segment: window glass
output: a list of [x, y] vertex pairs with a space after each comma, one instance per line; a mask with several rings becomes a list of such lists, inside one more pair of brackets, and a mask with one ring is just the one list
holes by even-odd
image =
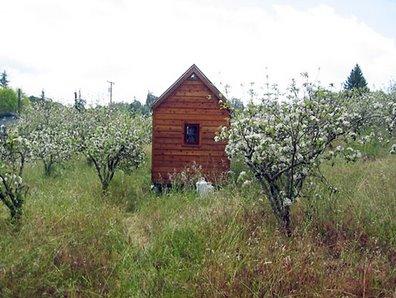
[[195, 145], [199, 144], [199, 124], [185, 124], [184, 138], [185, 144], [191, 145]]

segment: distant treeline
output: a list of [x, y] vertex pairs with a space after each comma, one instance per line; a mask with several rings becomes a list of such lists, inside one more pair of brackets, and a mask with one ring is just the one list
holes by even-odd
[[[35, 103], [45, 101], [52, 101], [51, 99], [46, 97], [43, 89], [39, 97], [33, 96], [34, 95], [28, 96], [19, 89], [15, 90], [9, 87], [9, 80], [6, 71], [3, 71], [0, 76], [0, 116], [5, 113], [19, 113], [23, 106], [31, 103]], [[145, 102], [144, 104], [135, 97], [132, 102], [117, 102], [112, 104], [113, 108], [126, 112], [136, 114], [149, 115], [151, 112], [151, 107], [158, 97], [148, 91]], [[344, 84], [344, 89], [349, 90], [358, 89], [364, 92], [369, 91], [366, 81], [360, 67], [357, 63]], [[243, 109], [244, 105], [242, 100], [238, 98], [232, 97], [227, 100], [229, 108], [235, 111]], [[75, 93], [75, 99], [74, 107], [78, 110], [85, 109], [87, 101], [81, 97], [81, 94]]]
[[[18, 114], [24, 106], [29, 105], [32, 103], [37, 103], [47, 101], [52, 101], [48, 96], [47, 98], [43, 89], [40, 95], [41, 96], [27, 95], [20, 89], [15, 90], [10, 87], [7, 71], [3, 71], [0, 75], [0, 117], [13, 113]], [[144, 104], [135, 98], [131, 103], [123, 102], [113, 103], [112, 106], [115, 109], [121, 110], [125, 112], [136, 114], [137, 113], [144, 115], [150, 115], [151, 106], [158, 97], [154, 95], [149, 90]], [[86, 108], [87, 101], [81, 97], [81, 94], [75, 93], [75, 98], [74, 107], [79, 110]]]

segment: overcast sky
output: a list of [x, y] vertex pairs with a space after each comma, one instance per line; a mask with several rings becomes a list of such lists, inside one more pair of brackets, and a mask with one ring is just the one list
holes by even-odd
[[90, 104], [107, 102], [107, 80], [115, 81], [114, 96], [116, 101], [132, 101], [134, 96], [143, 101], [149, 89], [158, 96], [189, 67], [194, 63], [218, 86], [221, 81], [232, 86], [231, 92], [238, 96], [242, 95], [240, 84], [254, 81], [259, 85], [264, 83], [267, 73], [271, 81], [283, 84], [303, 72], [309, 72], [310, 76], [326, 84], [333, 83], [340, 88], [355, 63], [359, 63], [371, 88], [385, 88], [391, 80], [396, 80], [396, 1], [297, 1], [279, 1], [233, 0], [229, 1], [213, 0], [128, 1], [124, 0], [0, 0], [2, 32], [0, 42], [0, 69], [8, 72], [12, 87], [20, 87], [28, 94], [39, 95], [42, 89], [46, 90], [46, 95], [64, 103], [73, 103], [73, 91], [80, 89]]

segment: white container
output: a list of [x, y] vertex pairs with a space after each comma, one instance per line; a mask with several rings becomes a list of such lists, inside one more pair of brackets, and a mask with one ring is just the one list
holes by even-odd
[[213, 192], [214, 191], [214, 187], [213, 186], [210, 182], [206, 182], [202, 177], [196, 184], [196, 190], [201, 197], [205, 196]]

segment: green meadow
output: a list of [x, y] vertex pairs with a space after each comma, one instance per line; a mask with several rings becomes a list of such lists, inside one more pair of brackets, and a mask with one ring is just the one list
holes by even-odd
[[[339, 190], [335, 195], [323, 190], [321, 198], [301, 199], [293, 208], [293, 236], [289, 238], [279, 229], [278, 224], [259, 188], [254, 182], [246, 187], [241, 187], [231, 175], [229, 183], [221, 187], [209, 196], [201, 198], [191, 189], [171, 189], [159, 195], [151, 191], [150, 160], [146, 160], [142, 166], [130, 175], [119, 172], [114, 179], [107, 194], [103, 194], [94, 169], [83, 159], [77, 158], [60, 168], [50, 177], [43, 176], [42, 164], [29, 165], [24, 177], [30, 187], [21, 223], [11, 225], [6, 208], [0, 208], [0, 297], [101, 297], [105, 296], [118, 297], [162, 296], [167, 297], [206, 296], [361, 296], [365, 297], [374, 296], [390, 297], [396, 294], [396, 155], [378, 154], [377, 156], [352, 163], [339, 163], [323, 166], [323, 172]], [[233, 170], [237, 173], [242, 168], [236, 164]]]

